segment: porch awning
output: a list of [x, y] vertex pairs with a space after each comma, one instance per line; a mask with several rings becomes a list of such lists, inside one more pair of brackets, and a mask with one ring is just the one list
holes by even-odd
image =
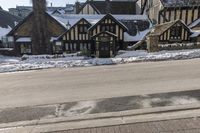
[[58, 37], [51, 37], [50, 42], [52, 42], [57, 41]]
[[21, 37], [17, 39], [16, 42], [31, 42], [31, 38], [29, 37]]

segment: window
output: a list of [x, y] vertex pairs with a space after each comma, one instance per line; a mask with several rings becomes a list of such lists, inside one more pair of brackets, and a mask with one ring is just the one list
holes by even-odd
[[79, 27], [78, 30], [79, 28], [79, 33], [82, 34], [87, 34], [88, 26], [89, 25], [81, 24], [77, 27]]
[[114, 33], [115, 33], [115, 25], [108, 24], [110, 25], [106, 24], [108, 25], [102, 25], [101, 28], [102, 33], [104, 31], [108, 31]]
[[21, 43], [21, 54], [31, 54], [31, 44], [27, 44], [23, 43], [22, 45]]
[[63, 51], [62, 46], [62, 42], [56, 42], [53, 49], [54, 51], [52, 52], [59, 54], [57, 53], [62, 53], [62, 49]]
[[14, 38], [12, 37], [2, 37], [2, 41], [4, 49], [5, 48], [14, 48]]
[[170, 37], [173, 38], [181, 37], [182, 31], [182, 26], [173, 26], [170, 31]]
[[109, 37], [99, 37], [99, 41], [104, 42], [110, 42], [111, 38]]

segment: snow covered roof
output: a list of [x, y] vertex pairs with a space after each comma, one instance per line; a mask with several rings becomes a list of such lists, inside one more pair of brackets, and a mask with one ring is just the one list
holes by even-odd
[[[139, 41], [143, 39], [149, 32], [149, 29], [153, 26], [146, 15], [112, 15], [113, 17], [126, 27], [127, 27], [128, 31], [128, 32], [125, 33], [125, 39], [124, 41], [128, 42], [135, 41]], [[99, 22], [105, 15], [87, 15], [78, 14], [74, 15], [65, 15], [53, 16], [54, 18], [64, 26], [67, 28], [66, 25], [69, 24], [70, 24], [71, 27], [75, 25], [79, 21], [83, 18], [89, 22], [92, 26]]]
[[17, 39], [16, 42], [31, 42], [31, 38], [29, 37], [21, 37]]
[[126, 32], [124, 34], [124, 41], [127, 42], [135, 42], [140, 41], [144, 39], [145, 39], [146, 35], [150, 32], [150, 28], [148, 29], [144, 30], [146, 31], [139, 32], [134, 36], [132, 36]]
[[[94, 25], [106, 15], [90, 15], [74, 14], [72, 15], [65, 15], [53, 16], [55, 19], [61, 23], [66, 26], [68, 23], [69, 22], [71, 26], [72, 26], [77, 23], [80, 19], [84, 18], [85, 19], [89, 22], [90, 22], [90, 24]], [[124, 21], [133, 20], [133, 21], [137, 20], [141, 20], [148, 21], [149, 20], [147, 16], [145, 15], [111, 15], [119, 21]]]
[[6, 11], [2, 10], [0, 10], [0, 27], [5, 28], [11, 27], [12, 29], [15, 25], [16, 27], [16, 23], [20, 22], [22, 19], [13, 15]]
[[192, 35], [190, 36], [191, 38], [200, 36], [200, 31], [194, 31]]
[[194, 29], [192, 28], [199, 27], [200, 27], [200, 18], [198, 19], [189, 25], [189, 28]]
[[11, 31], [12, 28], [20, 21], [21, 21], [21, 18], [19, 18], [10, 14], [9, 12], [2, 10], [0, 10], [0, 40], [1, 40], [3, 36], [4, 36]]

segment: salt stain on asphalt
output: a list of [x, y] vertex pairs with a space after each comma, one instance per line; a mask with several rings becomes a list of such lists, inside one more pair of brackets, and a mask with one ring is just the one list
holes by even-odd
[[175, 106], [180, 105], [194, 104], [199, 103], [200, 105], [200, 90], [195, 90], [191, 91], [175, 92], [168, 93], [154, 94], [142, 96], [132, 96], [113, 98], [101, 99], [89, 101], [72, 102], [68, 103], [64, 103], [52, 105], [35, 106], [31, 107], [7, 108], [9, 109], [0, 109], [0, 123], [6, 123], [22, 121], [37, 120], [44, 118], [49, 119], [47, 118], [65, 117], [82, 115], [89, 114], [103, 113], [112, 112], [124, 111], [128, 110], [141, 109], [159, 107]]
[[79, 102], [74, 106], [65, 112], [64, 115], [65, 116], [79, 115], [88, 114], [95, 108], [97, 104], [96, 101], [81, 101], [83, 102]]

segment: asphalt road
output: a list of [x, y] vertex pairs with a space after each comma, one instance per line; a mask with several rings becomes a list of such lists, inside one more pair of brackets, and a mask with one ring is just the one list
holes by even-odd
[[191, 60], [174, 61], [154, 62], [149, 62], [128, 64], [122, 65], [81, 68], [52, 69], [26, 72], [8, 73], [0, 74], [0, 108], [15, 107], [49, 104], [69, 102], [76, 101], [97, 99], [104, 98], [120, 97], [124, 96], [143, 95], [158, 93], [168, 92], [172, 92], [190, 90], [200, 90], [200, 59], [193, 59]]

